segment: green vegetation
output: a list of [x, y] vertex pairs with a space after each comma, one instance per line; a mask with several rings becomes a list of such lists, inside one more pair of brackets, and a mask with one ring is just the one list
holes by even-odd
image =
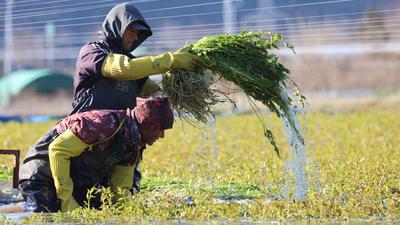
[[[289, 71], [285, 66], [278, 62], [278, 57], [270, 52], [277, 49], [281, 46], [289, 47], [294, 53], [294, 47], [285, 41], [283, 35], [263, 32], [246, 32], [245, 30], [238, 34], [223, 34], [209, 37], [205, 37], [183, 48], [199, 56], [200, 60], [200, 69], [194, 72], [181, 70], [172, 70], [163, 77], [163, 87], [164, 91], [170, 98], [171, 103], [181, 117], [191, 118], [185, 114], [193, 115], [193, 119], [206, 123], [213, 114], [211, 107], [225, 99], [219, 100], [218, 93], [227, 96], [229, 92], [225, 93], [219, 90], [208, 87], [217, 81], [223, 81], [232, 83], [248, 96], [257, 114], [257, 108], [254, 103], [255, 100], [259, 101], [278, 117], [285, 117], [288, 121], [297, 136], [302, 140], [301, 134], [296, 128], [294, 119], [290, 114], [290, 105], [295, 105], [287, 92], [289, 80]], [[273, 146], [275, 151], [279, 154], [278, 147], [276, 144], [274, 136], [261, 119], [260, 121], [264, 128], [263, 133]], [[302, 105], [305, 99], [300, 93], [294, 82], [290, 82], [295, 88], [298, 99]]]
[[[47, 131], [56, 122], [51, 122], [37, 124], [29, 123], [20, 123], [14, 122], [4, 123], [0, 123], [0, 149], [8, 150], [6, 149], [14, 150], [18, 149], [21, 150], [21, 162], [30, 145], [37, 141], [39, 137]], [[14, 164], [14, 156], [7, 155], [0, 155], [0, 181], [7, 179], [11, 180], [13, 171], [12, 169], [15, 165]]]
[[3, 181], [11, 180], [13, 175], [13, 171], [12, 168], [6, 167], [0, 167], [0, 181], [1, 181], [5, 180]]
[[[100, 211], [83, 208], [66, 214], [57, 213], [49, 216], [39, 215], [28, 218], [23, 222], [32, 223], [47, 220], [59, 222], [104, 222], [117, 221], [124, 222], [156, 220], [185, 219], [199, 221], [214, 219], [288, 220], [297, 219], [347, 220], [360, 219], [400, 219], [400, 152], [398, 148], [400, 144], [400, 122], [397, 111], [366, 111], [340, 114], [309, 113], [301, 120], [306, 126], [303, 134], [306, 138], [308, 154], [307, 178], [308, 184], [308, 197], [303, 201], [293, 200], [293, 188], [285, 187], [294, 181], [285, 172], [284, 166], [291, 156], [280, 120], [271, 114], [264, 117], [276, 131], [277, 143], [282, 147], [282, 160], [273, 154], [270, 146], [260, 134], [262, 130], [255, 115], [242, 115], [218, 117], [216, 121], [216, 131], [208, 127], [197, 129], [185, 123], [177, 122], [173, 130], [167, 131], [165, 138], [146, 149], [142, 165], [143, 177], [142, 193], [130, 199], [123, 199], [115, 206], [106, 206]], [[28, 124], [6, 123], [0, 125], [0, 144], [6, 148], [19, 148], [25, 151], [51, 124]], [[111, 199], [110, 192], [104, 191], [104, 201]]]

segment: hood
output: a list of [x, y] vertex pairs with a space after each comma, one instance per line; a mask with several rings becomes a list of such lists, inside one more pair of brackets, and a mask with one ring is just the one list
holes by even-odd
[[[110, 10], [105, 19], [102, 25], [102, 30], [99, 31], [100, 38], [108, 44], [111, 50], [115, 51], [118, 53], [129, 53], [134, 50], [135, 49], [150, 36], [153, 34], [150, 27], [146, 22], [144, 18], [139, 11], [133, 4], [129, 3], [123, 3], [117, 5]], [[122, 40], [125, 29], [129, 26], [138, 28], [139, 32], [139, 35], [138, 39], [132, 47], [130, 52], [124, 52], [122, 45]]]

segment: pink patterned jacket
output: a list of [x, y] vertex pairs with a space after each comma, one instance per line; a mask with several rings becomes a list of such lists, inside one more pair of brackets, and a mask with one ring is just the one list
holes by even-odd
[[[132, 110], [93, 110], [75, 114], [67, 117], [58, 123], [56, 127], [57, 133], [60, 134], [68, 129], [71, 131], [84, 142], [92, 146], [91, 151], [105, 151], [111, 147], [117, 137], [122, 138], [124, 151], [135, 151], [142, 150], [146, 147], [141, 138], [137, 122], [133, 115]], [[133, 163], [138, 159], [129, 159], [131, 165]], [[119, 134], [121, 135], [116, 135], [117, 128]], [[119, 126], [123, 120], [123, 126]], [[131, 156], [136, 157], [137, 153], [136, 153]]]

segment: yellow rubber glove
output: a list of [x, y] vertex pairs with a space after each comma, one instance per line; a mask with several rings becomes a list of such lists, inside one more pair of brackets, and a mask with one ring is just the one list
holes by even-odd
[[147, 97], [150, 96], [158, 91], [162, 90], [161, 89], [160, 86], [156, 84], [156, 83], [149, 79], [147, 79], [147, 80], [141, 89], [140, 92], [139, 96], [143, 97]]
[[196, 55], [188, 52], [192, 47], [192, 45], [185, 45], [185, 46], [178, 50], [174, 53], [174, 58], [175, 56], [172, 68], [179, 68], [188, 69], [190, 70], [196, 67], [198, 64], [200, 60], [200, 58]]
[[[122, 197], [130, 197], [132, 193], [128, 190], [132, 187], [133, 181], [134, 172], [134, 168], [133, 166], [129, 166], [115, 165], [111, 173], [110, 187], [112, 192], [114, 193], [114, 199], [117, 200]], [[119, 187], [122, 191], [122, 193], [121, 194], [118, 190]]]
[[109, 53], [103, 63], [102, 68], [102, 72], [103, 76], [119, 80], [135, 80], [157, 74], [163, 73], [174, 68], [179, 68], [191, 70], [194, 69], [197, 64], [198, 56], [187, 52], [178, 52], [174, 53], [166, 52], [162, 54], [157, 56], [150, 56], [142, 57], [131, 59], [125, 55], [119, 54]]
[[85, 143], [78, 137], [69, 130], [67, 130], [61, 134], [50, 144], [49, 149], [49, 159], [51, 172], [53, 177], [56, 190], [57, 196], [61, 201], [61, 211], [66, 212], [74, 209], [79, 207], [79, 205], [73, 197], [72, 195], [73, 189], [73, 182], [70, 176], [70, 158], [75, 157], [81, 154], [89, 145]]

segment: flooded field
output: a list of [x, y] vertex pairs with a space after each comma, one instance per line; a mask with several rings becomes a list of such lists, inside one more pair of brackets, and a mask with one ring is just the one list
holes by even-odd
[[[0, 220], [10, 223], [10, 218], [19, 218], [21, 223], [41, 223], [46, 220], [61, 223], [129, 223], [140, 221], [144, 223], [155, 224], [161, 221], [168, 224], [195, 224], [199, 223], [223, 224], [308, 223], [355, 224], [359, 223], [374, 224], [387, 224], [399, 222], [400, 212], [400, 150], [398, 111], [384, 109], [339, 113], [308, 113], [299, 117], [307, 148], [304, 179], [306, 183], [304, 199], [299, 199], [295, 176], [286, 169], [287, 163], [292, 160], [282, 121], [269, 114], [263, 116], [277, 136], [277, 143], [282, 150], [282, 159], [278, 158], [270, 144], [265, 139], [257, 118], [250, 114], [217, 117], [215, 127], [194, 128], [185, 123], [177, 122], [173, 130], [166, 133], [166, 138], [145, 150], [142, 166], [143, 178], [141, 193], [130, 199], [122, 199], [115, 205], [105, 205], [101, 211], [84, 208], [65, 214], [37, 215], [22, 218], [18, 215], [9, 215]], [[32, 124], [16, 123], [3, 123], [0, 127], [0, 142], [5, 148], [26, 150], [45, 130], [52, 126], [53, 122]], [[12, 166], [10, 162], [2, 161], [1, 165]], [[106, 193], [105, 199], [113, 197]]]

